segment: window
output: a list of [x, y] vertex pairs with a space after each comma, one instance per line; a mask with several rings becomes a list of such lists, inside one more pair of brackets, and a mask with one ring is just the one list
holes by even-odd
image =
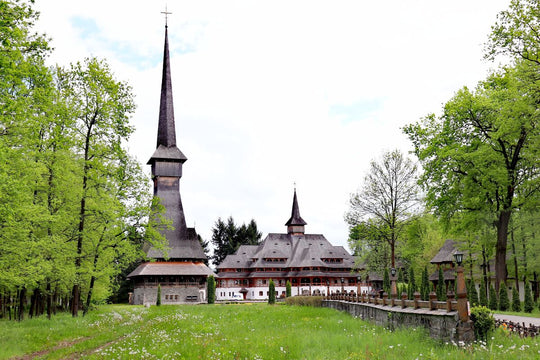
[[259, 296], [263, 296], [263, 291], [259, 291]]

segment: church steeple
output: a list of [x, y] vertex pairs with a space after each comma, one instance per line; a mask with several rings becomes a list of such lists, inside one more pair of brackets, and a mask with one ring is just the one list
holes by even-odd
[[[168, 29], [166, 24], [165, 33], [161, 94], [157, 141], [157, 147], [148, 163], [152, 168], [152, 176], [154, 183], [154, 197], [158, 198], [165, 211], [164, 217], [171, 221], [173, 229], [166, 229], [160, 230], [168, 242], [169, 251], [167, 256], [174, 260], [204, 260], [206, 257], [198, 240], [195, 230], [187, 227], [182, 203], [179, 190], [183, 164], [187, 159], [177, 146], [176, 140], [173, 101], [168, 42]], [[152, 248], [147, 255], [154, 258], [163, 258], [162, 252]]]
[[162, 79], [160, 103], [157, 142], [157, 147], [148, 164], [152, 166], [156, 159], [165, 159], [183, 164], [187, 159], [183, 153], [178, 148], [176, 144], [175, 122], [174, 113], [172, 87], [170, 66], [168, 38], [168, 27], [165, 25], [165, 39], [163, 59]]
[[285, 225], [287, 226], [288, 233], [293, 235], [304, 234], [304, 226], [308, 224], [304, 221], [300, 215], [296, 192], [296, 188], [295, 187], [294, 192], [292, 208], [291, 217]]

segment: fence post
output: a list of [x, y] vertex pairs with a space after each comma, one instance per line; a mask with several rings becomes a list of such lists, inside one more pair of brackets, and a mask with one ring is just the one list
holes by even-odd
[[408, 297], [408, 296], [406, 292], [402, 292], [401, 297], [401, 307], [404, 308], [406, 307], [406, 301]]
[[387, 305], [388, 294], [385, 292], [383, 292], [383, 305]]

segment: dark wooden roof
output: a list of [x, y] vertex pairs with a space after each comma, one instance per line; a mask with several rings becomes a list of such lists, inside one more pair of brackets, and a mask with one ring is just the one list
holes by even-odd
[[295, 188], [294, 192], [292, 210], [291, 214], [291, 218], [287, 221], [286, 226], [298, 226], [307, 225], [307, 224], [302, 218], [300, 215], [297, 199], [296, 190]]
[[447, 239], [437, 254], [432, 258], [430, 262], [433, 264], [451, 263], [455, 261], [454, 260], [453, 254], [456, 249], [456, 245], [453, 239]]
[[215, 274], [203, 263], [182, 262], [147, 262], [140, 265], [126, 277], [130, 278], [138, 276], [172, 276], [176, 275], [193, 276], [207, 276]]

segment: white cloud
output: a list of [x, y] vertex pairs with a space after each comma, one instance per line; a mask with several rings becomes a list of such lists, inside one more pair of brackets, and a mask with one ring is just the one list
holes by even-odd
[[[498, 12], [507, 7], [509, 0], [491, 0], [437, 2], [430, 0], [402, 1], [392, 0], [383, 2], [331, 1], [202, 1], [169, 3], [169, 35], [178, 144], [187, 157], [181, 189], [188, 225], [195, 225], [203, 237], [209, 240], [211, 228], [217, 217], [233, 216], [238, 223], [255, 219], [264, 233], [285, 231], [284, 224], [290, 215], [293, 181], [297, 183], [301, 214], [308, 223], [308, 232], [323, 233], [333, 244], [346, 245], [347, 227], [343, 220], [349, 194], [360, 185], [370, 160], [393, 148], [407, 150], [410, 145], [399, 128], [439, 109], [462, 85], [472, 86], [483, 78], [491, 64], [481, 61], [483, 45]], [[91, 55], [107, 58], [114, 72], [133, 86], [138, 106], [133, 122], [137, 130], [129, 145], [132, 152], [145, 164], [155, 147], [163, 41], [163, 11], [165, 2], [95, 0], [91, 2], [75, 1], [45, 1], [36, 3], [42, 17], [39, 26], [51, 36], [55, 49], [50, 63], [66, 64]]]

